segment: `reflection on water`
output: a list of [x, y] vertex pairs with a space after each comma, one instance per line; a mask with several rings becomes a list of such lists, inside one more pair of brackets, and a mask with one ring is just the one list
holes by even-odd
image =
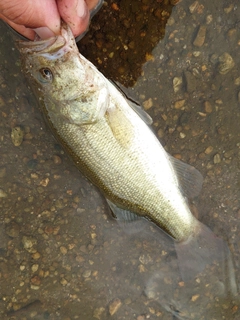
[[[140, 228], [133, 226], [134, 233], [126, 232], [124, 227], [111, 218], [108, 207], [97, 190], [80, 175], [47, 129], [19, 70], [19, 61], [5, 28], [1, 24], [0, 95], [0, 254], [0, 319], [135, 319], [139, 320], [150, 319], [239, 319], [238, 286], [240, 282], [239, 231], [239, 114], [239, 47], [240, 36], [237, 25], [240, 12], [237, 1], [213, 2], [184, 1], [175, 6], [167, 26], [165, 37], [153, 51], [151, 60], [143, 66], [142, 74], [133, 88], [128, 90], [130, 95], [137, 97], [152, 116], [157, 134], [170, 153], [197, 167], [205, 177], [203, 189], [199, 198], [190, 205], [195, 215], [228, 243], [231, 252], [223, 252], [223, 260], [207, 267], [202, 274], [187, 282], [182, 281], [178, 268], [178, 262], [172, 241], [154, 225], [143, 220]], [[17, 125], [23, 132], [23, 141], [18, 147], [12, 143], [11, 132]], [[234, 61], [234, 67], [230, 60], [222, 62], [224, 52], [228, 53]], [[222, 72], [227, 64], [227, 73]]]

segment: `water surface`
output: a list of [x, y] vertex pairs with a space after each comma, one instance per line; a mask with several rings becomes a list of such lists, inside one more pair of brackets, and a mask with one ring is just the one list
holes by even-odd
[[[128, 95], [140, 102], [152, 117], [154, 130], [169, 153], [198, 168], [204, 177], [203, 189], [199, 197], [190, 204], [195, 215], [228, 243], [231, 253], [223, 258], [223, 262], [209, 266], [198, 276], [187, 283], [183, 282], [179, 273], [176, 255], [172, 241], [150, 222], [144, 222], [139, 228], [120, 226], [112, 218], [106, 203], [98, 191], [80, 174], [52, 136], [45, 124], [36, 102], [21, 73], [18, 53], [5, 27], [1, 24], [0, 35], [0, 115], [0, 287], [0, 319], [124, 319], [128, 320], [161, 319], [240, 319], [238, 288], [240, 281], [239, 236], [240, 200], [239, 180], [240, 136], [239, 126], [240, 88], [239, 56], [240, 40], [239, 25], [240, 9], [237, 1], [183, 1], [173, 5], [167, 1], [143, 1], [129, 3], [108, 1], [93, 22], [89, 33], [79, 44], [80, 51], [95, 63], [103, 73], [126, 86]], [[18, 147], [13, 144], [11, 134], [16, 126], [23, 134], [23, 141]], [[234, 66], [228, 65], [226, 73], [222, 74], [224, 53], [228, 53], [234, 61]], [[156, 3], [165, 10], [157, 12]], [[113, 36], [113, 21], [117, 27]], [[157, 26], [158, 18], [161, 30]]]

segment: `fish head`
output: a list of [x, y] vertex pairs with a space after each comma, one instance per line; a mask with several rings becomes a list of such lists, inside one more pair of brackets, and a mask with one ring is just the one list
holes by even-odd
[[18, 41], [17, 45], [21, 55], [23, 71], [32, 84], [34, 83], [37, 92], [47, 100], [51, 102], [48, 106], [51, 112], [55, 112], [68, 118], [70, 122], [80, 123], [94, 122], [105, 113], [108, 105], [108, 92], [106, 80], [90, 62], [79, 53], [74, 37], [69, 26], [62, 22], [60, 35], [45, 40], [33, 41]]

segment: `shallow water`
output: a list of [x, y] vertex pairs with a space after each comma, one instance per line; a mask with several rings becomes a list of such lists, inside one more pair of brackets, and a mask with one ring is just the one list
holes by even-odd
[[[119, 10], [109, 1], [94, 20], [90, 32], [79, 44], [80, 50], [106, 74], [112, 73], [112, 79], [133, 87], [126, 88], [128, 95], [140, 102], [152, 117], [155, 131], [168, 152], [198, 168], [204, 176], [204, 185], [200, 196], [191, 203], [192, 210], [199, 220], [208, 226], [228, 243], [231, 253], [223, 257], [223, 262], [209, 266], [197, 278], [185, 283], [181, 280], [173, 242], [151, 223], [142, 221], [141, 231], [131, 234], [112, 219], [108, 207], [100, 194], [77, 170], [46, 127], [36, 103], [20, 71], [18, 55], [5, 27], [1, 24], [0, 53], [0, 114], [0, 315], [1, 319], [139, 319], [236, 319], [240, 318], [238, 291], [240, 280], [240, 266], [239, 249], [240, 245], [239, 160], [240, 133], [239, 128], [240, 86], [239, 57], [240, 39], [239, 26], [240, 8], [237, 1], [221, 1], [182, 1], [174, 7], [167, 5], [172, 14], [167, 24], [164, 37], [151, 51], [136, 36], [134, 46], [128, 38], [121, 38], [122, 47], [111, 45], [111, 24], [100, 26], [101, 15], [122, 20], [121, 28], [131, 29], [133, 21], [136, 30], [144, 30], [146, 35], [150, 37], [147, 31], [151, 14], [158, 17], [159, 13], [151, 12], [152, 5], [150, 1], [136, 2], [147, 15], [134, 20], [126, 15], [138, 14], [138, 10], [124, 2], [126, 10], [117, 2]], [[122, 50], [139, 52], [148, 59], [135, 83], [134, 62]], [[223, 75], [219, 58], [226, 51], [234, 60], [234, 66]], [[11, 133], [16, 126], [23, 135], [23, 140], [19, 147], [13, 144]], [[173, 86], [174, 77], [182, 78], [182, 84]], [[162, 38], [157, 29], [150, 35], [154, 38]], [[200, 26], [202, 26], [202, 37], [196, 38]], [[127, 62], [132, 64], [126, 75]], [[120, 69], [118, 59], [123, 61]], [[89, 52], [85, 49], [89, 41]], [[125, 36], [129, 36], [129, 32], [123, 32]]]

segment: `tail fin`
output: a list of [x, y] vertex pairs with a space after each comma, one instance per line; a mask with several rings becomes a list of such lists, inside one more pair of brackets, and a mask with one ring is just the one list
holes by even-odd
[[183, 280], [187, 281], [192, 279], [204, 270], [206, 266], [211, 264], [215, 261], [218, 262], [222, 261], [223, 262], [227, 260], [229, 255], [229, 251], [227, 243], [222, 239], [217, 237], [209, 228], [198, 221], [196, 221], [196, 232], [186, 241], [182, 243], [176, 243], [175, 246], [177, 254], [180, 271]]

